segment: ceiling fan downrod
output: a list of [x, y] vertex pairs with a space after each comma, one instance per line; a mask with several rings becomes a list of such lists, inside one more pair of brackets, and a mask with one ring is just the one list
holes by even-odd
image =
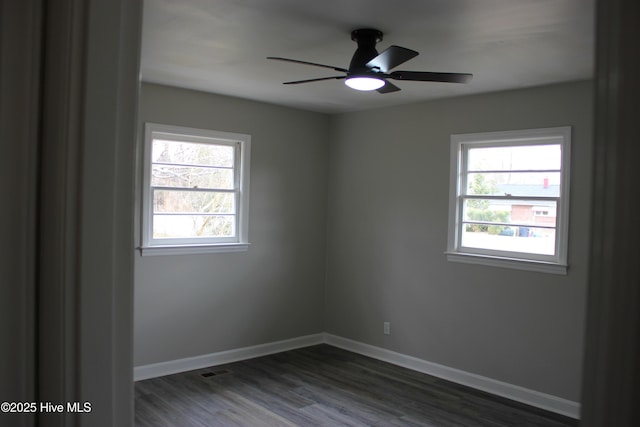
[[383, 34], [381, 31], [374, 29], [358, 29], [351, 32], [351, 39], [357, 43], [358, 47], [355, 52], [350, 63], [349, 70], [350, 73], [366, 73], [371, 71], [366, 66], [367, 63], [378, 55], [378, 53], [375, 47], [377, 43], [383, 40]]

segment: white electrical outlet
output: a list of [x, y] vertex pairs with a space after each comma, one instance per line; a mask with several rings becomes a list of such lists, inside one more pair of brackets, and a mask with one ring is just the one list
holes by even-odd
[[383, 324], [383, 328], [384, 334], [389, 335], [390, 335], [390, 322], [384, 322]]

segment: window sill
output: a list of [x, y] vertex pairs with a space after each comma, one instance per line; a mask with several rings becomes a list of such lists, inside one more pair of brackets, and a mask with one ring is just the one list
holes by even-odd
[[445, 252], [448, 261], [482, 265], [505, 268], [531, 271], [562, 275], [566, 275], [568, 266], [566, 265], [547, 262], [488, 256], [484, 255], [471, 254], [456, 252]]
[[224, 244], [201, 245], [168, 245], [145, 247], [139, 247], [140, 255], [145, 256], [172, 255], [186, 255], [201, 254], [220, 253], [243, 252], [249, 251], [248, 250], [250, 243], [222, 243]]

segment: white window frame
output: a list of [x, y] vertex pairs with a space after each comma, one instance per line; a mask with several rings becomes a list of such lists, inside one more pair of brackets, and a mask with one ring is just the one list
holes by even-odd
[[[249, 243], [248, 236], [250, 163], [251, 135], [249, 135], [152, 123], [145, 123], [144, 142], [143, 178], [141, 222], [142, 237], [142, 244], [139, 248], [141, 255], [173, 255], [248, 251]], [[236, 235], [232, 238], [191, 238], [161, 239], [153, 238], [153, 193], [151, 187], [152, 158], [152, 141], [159, 138], [198, 143], [207, 143], [221, 145], [230, 145], [235, 147], [234, 171], [234, 191], [236, 198]]]
[[[450, 193], [448, 239], [446, 255], [449, 261], [488, 265], [500, 267], [560, 274], [567, 274], [568, 231], [569, 227], [569, 184], [570, 170], [571, 126], [523, 130], [451, 135]], [[544, 255], [476, 248], [463, 247], [461, 243], [463, 198], [466, 185], [467, 166], [466, 162], [467, 152], [470, 148], [521, 145], [544, 145], [552, 141], [559, 143], [561, 148], [560, 195], [557, 199], [556, 232], [555, 255]], [[521, 197], [513, 196], [520, 201]], [[503, 197], [508, 200], [509, 195]]]

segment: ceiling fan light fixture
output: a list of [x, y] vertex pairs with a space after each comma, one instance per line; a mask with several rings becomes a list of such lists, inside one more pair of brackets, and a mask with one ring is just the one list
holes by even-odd
[[356, 90], [365, 91], [371, 91], [376, 90], [380, 88], [385, 85], [385, 80], [373, 77], [361, 76], [356, 76], [354, 77], [350, 77], [345, 80], [345, 84], [351, 88]]

